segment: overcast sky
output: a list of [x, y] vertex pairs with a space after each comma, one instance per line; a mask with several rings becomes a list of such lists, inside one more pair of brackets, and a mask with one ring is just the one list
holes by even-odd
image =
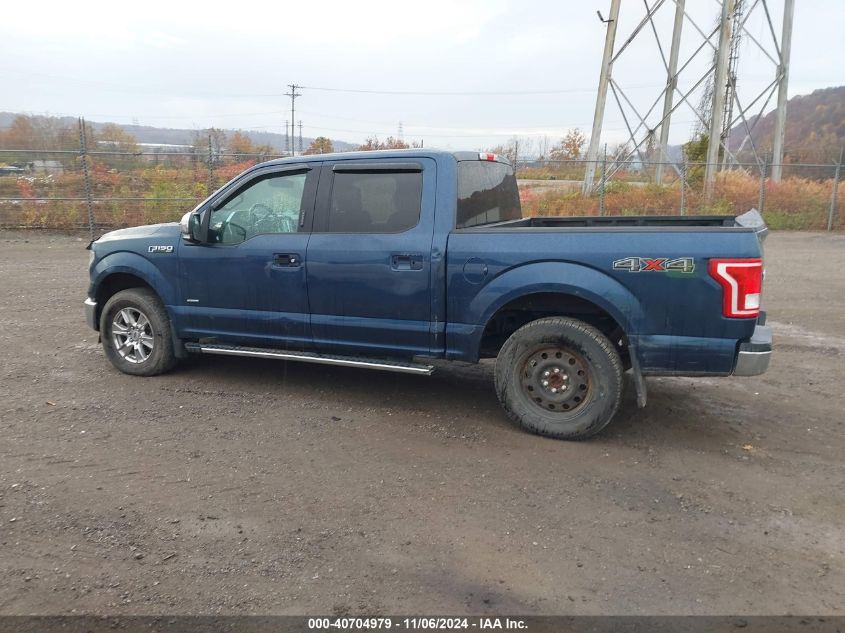
[[[183, 2], [70, 2], [5, 2], [0, 21], [0, 110], [86, 117], [91, 120], [191, 128], [220, 127], [283, 132], [291, 101], [283, 96], [289, 82], [305, 86], [295, 105], [306, 136], [324, 135], [357, 143], [369, 135], [395, 135], [401, 120], [406, 139], [424, 139], [427, 147], [488, 148], [514, 135], [559, 137], [570, 127], [591, 128], [605, 28], [596, 15], [597, 8], [607, 15], [609, 0], [535, 1], [487, 0], [407, 2], [392, 1], [248, 2], [241, 3]], [[844, 3], [833, 0], [797, 0], [790, 74], [790, 96], [845, 83]], [[659, 95], [666, 78], [652, 32], [648, 28], [621, 54], [613, 76], [634, 105], [645, 112]], [[746, 24], [739, 77], [741, 102], [750, 102], [774, 77], [774, 65], [750, 37], [774, 51], [764, 13], [756, 8]], [[642, 2], [624, 0], [620, 17], [617, 50], [644, 15]], [[688, 12], [705, 31], [715, 26], [718, 0], [687, 0]], [[608, 100], [603, 139], [611, 144], [625, 137], [625, 123], [612, 96]], [[674, 116], [670, 142], [687, 141], [696, 116], [684, 105]], [[683, 74], [679, 87], [684, 91], [697, 80], [712, 54], [705, 49]], [[668, 47], [674, 4], [667, 0], [656, 15], [657, 28]], [[682, 63], [703, 41], [690, 22], [685, 23], [681, 58]], [[783, 0], [768, 0], [779, 38]], [[438, 94], [379, 94], [391, 92], [442, 93]]]

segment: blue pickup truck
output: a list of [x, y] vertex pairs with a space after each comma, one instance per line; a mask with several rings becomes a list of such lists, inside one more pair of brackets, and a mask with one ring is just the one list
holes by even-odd
[[175, 223], [111, 231], [90, 244], [90, 282], [86, 307], [88, 325], [98, 331], [107, 357], [119, 371], [144, 377], [165, 372], [190, 353], [272, 358], [430, 375], [432, 358], [472, 362], [495, 357], [495, 390], [507, 415], [528, 431], [563, 439], [584, 439], [597, 433], [612, 420], [621, 402], [624, 372], [630, 370], [640, 406], [646, 405], [645, 375], [725, 376], [761, 374], [767, 369], [772, 346], [761, 303], [765, 226], [756, 210], [740, 216], [523, 217], [514, 169], [506, 159], [489, 153], [402, 150], [295, 157], [258, 164], [235, 178]]

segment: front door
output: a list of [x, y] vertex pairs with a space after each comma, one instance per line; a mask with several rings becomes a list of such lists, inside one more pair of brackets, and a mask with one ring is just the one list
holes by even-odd
[[192, 245], [182, 243], [180, 248], [181, 282], [181, 304], [178, 309], [179, 337], [186, 339], [215, 339], [223, 342], [261, 344], [302, 349], [310, 343], [310, 329], [306, 283], [305, 261], [311, 217], [319, 173], [319, 165], [311, 163], [307, 165], [271, 167], [253, 172], [231, 185], [212, 204], [208, 221], [208, 243]]
[[323, 166], [313, 231], [308, 247], [308, 280], [313, 339], [316, 347], [346, 353], [362, 352], [370, 355], [407, 356], [430, 353], [431, 343], [431, 248], [434, 218], [436, 164], [431, 158], [402, 158], [393, 163], [384, 159], [325, 162]]

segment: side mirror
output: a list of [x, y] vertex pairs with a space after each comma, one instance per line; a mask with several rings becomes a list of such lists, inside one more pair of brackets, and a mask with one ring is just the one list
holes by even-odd
[[202, 229], [202, 219], [200, 213], [188, 212], [181, 218], [180, 225], [181, 238], [188, 243], [199, 243], [203, 242]]

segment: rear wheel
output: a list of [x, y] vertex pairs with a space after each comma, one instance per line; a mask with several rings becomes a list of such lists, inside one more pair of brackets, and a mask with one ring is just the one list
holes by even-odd
[[619, 355], [611, 343], [600, 331], [585, 323], [572, 318], [548, 317], [529, 323], [512, 334], [500, 351], [495, 365], [496, 391], [502, 406], [511, 418], [526, 430], [543, 435], [569, 440], [586, 439], [601, 431], [611, 420], [617, 411], [622, 395], [622, 365]]
[[124, 373], [142, 376], [150, 376], [166, 372], [174, 366], [176, 361], [171, 336], [169, 320], [166, 310], [156, 295], [150, 290], [143, 288], [131, 288], [117, 293], [109, 299], [103, 309], [100, 322], [100, 329], [102, 342], [106, 355], [115, 367]]

